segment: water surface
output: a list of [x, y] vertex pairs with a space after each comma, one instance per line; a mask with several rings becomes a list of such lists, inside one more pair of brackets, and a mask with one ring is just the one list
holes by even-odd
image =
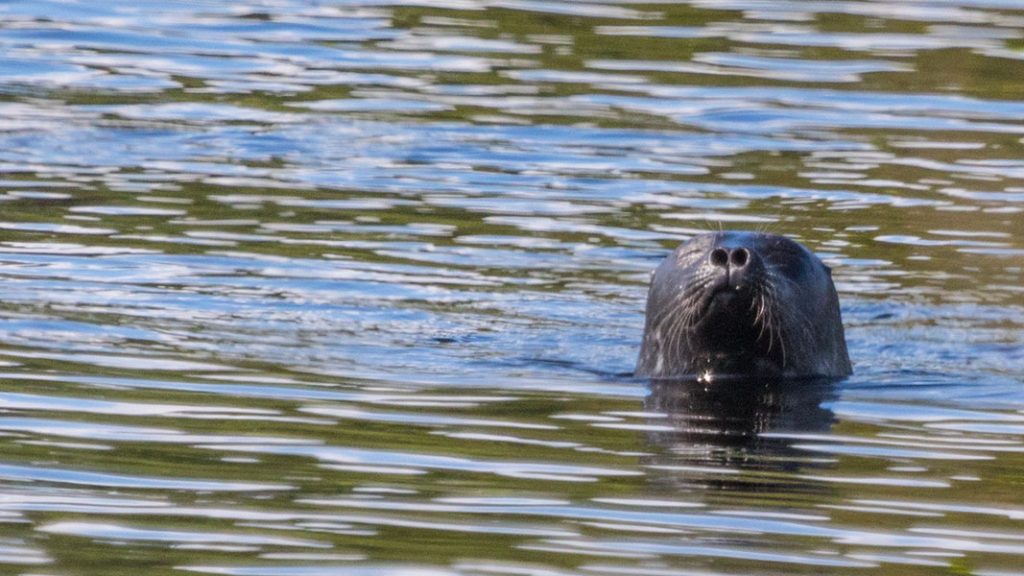
[[[11, 574], [480, 575], [1020, 574], [1024, 542], [1024, 6], [1012, 1], [822, 2], [703, 0], [681, 3], [594, 1], [310, 2], [285, 0], [258, 3], [17, 1], [0, 4], [0, 186], [0, 567]], [[724, 227], [772, 231], [798, 238], [834, 268], [856, 374], [840, 384], [760, 387], [658, 386], [628, 378], [638, 349], [647, 275], [674, 245], [695, 234]]]

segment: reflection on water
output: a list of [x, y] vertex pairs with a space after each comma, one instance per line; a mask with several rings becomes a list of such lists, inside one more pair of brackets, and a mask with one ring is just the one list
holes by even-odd
[[664, 426], [664, 432], [652, 432], [653, 442], [684, 458], [693, 458], [695, 462], [720, 465], [769, 466], [784, 464], [780, 460], [789, 447], [771, 434], [781, 432], [804, 433], [828, 433], [833, 421], [833, 414], [823, 403], [835, 395], [833, 382], [812, 380], [776, 381], [746, 380], [739, 379], [707, 384], [694, 381], [655, 381], [643, 407]]
[[[252, 575], [380, 575], [971, 574], [1017, 574], [1024, 549], [1024, 438], [1024, 9], [1015, 1], [821, 2], [714, 0], [671, 3], [460, 0], [443, 6], [420, 2], [88, 3], [43, 0], [0, 3], [0, 477], [0, 565], [21, 574], [186, 573]], [[834, 267], [856, 375], [836, 383], [648, 383], [628, 378], [638, 348], [648, 273], [678, 241], [718, 227], [767, 230], [796, 237]]]

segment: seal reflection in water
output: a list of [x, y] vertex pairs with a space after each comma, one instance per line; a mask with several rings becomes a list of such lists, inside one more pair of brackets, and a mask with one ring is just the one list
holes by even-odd
[[806, 450], [800, 447], [809, 434], [827, 434], [833, 425], [834, 413], [822, 403], [838, 397], [830, 379], [797, 379], [768, 381], [733, 379], [725, 386], [705, 386], [693, 381], [657, 380], [649, 383], [650, 392], [644, 401], [644, 410], [652, 415], [646, 436], [648, 445], [643, 463], [652, 467], [651, 478], [657, 482], [678, 489], [690, 484], [758, 492], [776, 490], [791, 491], [799, 485], [801, 493], [809, 494], [822, 489], [821, 483], [792, 476], [733, 475], [716, 472], [725, 467], [741, 470], [794, 473], [830, 467], [829, 460], [809, 458]]
[[729, 231], [700, 235], [679, 246], [654, 272], [648, 294], [643, 342], [634, 375], [661, 379], [691, 377], [707, 381], [722, 376], [787, 378], [810, 377], [842, 378], [852, 372], [847, 351], [837, 296], [829, 268], [803, 246], [787, 238], [773, 234]]

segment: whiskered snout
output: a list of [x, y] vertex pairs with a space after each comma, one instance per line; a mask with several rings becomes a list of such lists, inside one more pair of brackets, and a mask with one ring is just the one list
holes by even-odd
[[659, 378], [710, 374], [790, 376], [844, 376], [851, 372], [839, 310], [838, 299], [829, 271], [808, 249], [785, 237], [762, 233], [726, 231], [715, 234], [700, 235], [679, 246], [656, 270], [649, 290], [643, 341], [635, 374]]

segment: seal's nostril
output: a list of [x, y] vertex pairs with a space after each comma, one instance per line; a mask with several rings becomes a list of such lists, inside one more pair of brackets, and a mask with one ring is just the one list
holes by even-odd
[[732, 265], [738, 268], [745, 266], [749, 260], [749, 253], [747, 249], [743, 248], [738, 248], [733, 250], [730, 256], [730, 261]]
[[709, 258], [712, 265], [723, 268], [727, 267], [729, 260], [728, 252], [723, 248], [715, 248], [711, 253]]

